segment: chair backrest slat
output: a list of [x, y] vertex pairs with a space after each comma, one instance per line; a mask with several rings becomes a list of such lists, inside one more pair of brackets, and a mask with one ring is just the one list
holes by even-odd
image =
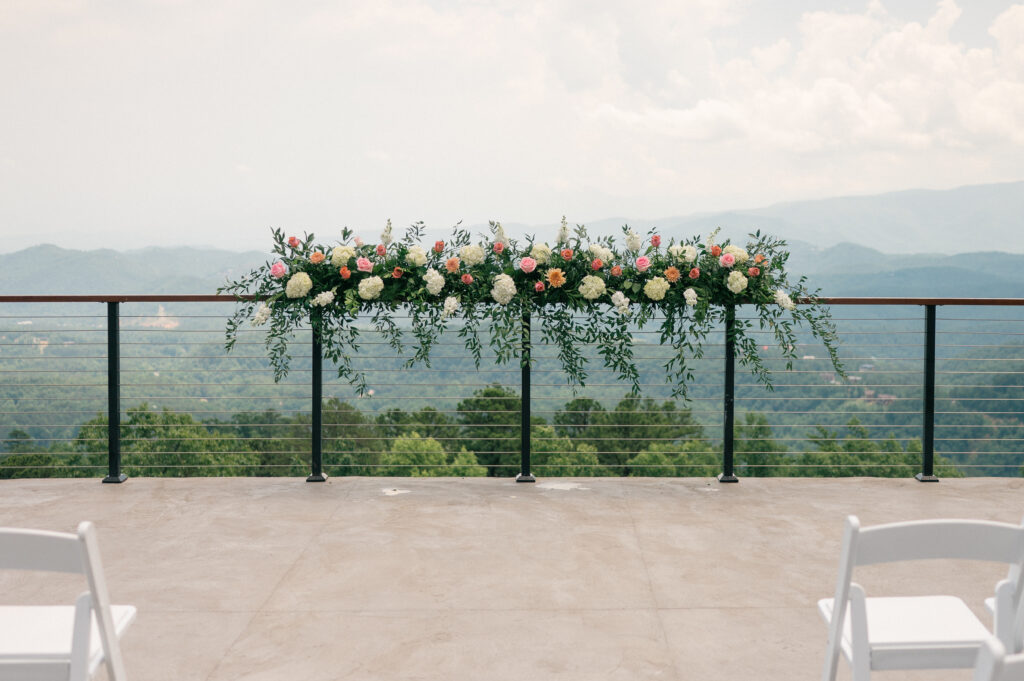
[[909, 560], [940, 559], [958, 559], [1000, 562], [1012, 564], [1021, 562], [1024, 557], [1024, 526], [997, 522], [962, 520], [939, 520], [935, 521], [914, 521], [875, 526], [860, 530], [855, 560], [857, 566]]
[[0, 569], [14, 569], [64, 572], [85, 574], [82, 544], [79, 538], [74, 534], [51, 532], [31, 531], [9, 528], [0, 528]]

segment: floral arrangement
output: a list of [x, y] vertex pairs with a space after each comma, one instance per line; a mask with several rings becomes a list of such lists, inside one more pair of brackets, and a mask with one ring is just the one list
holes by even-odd
[[[824, 344], [838, 372], [843, 373], [836, 354], [837, 336], [828, 312], [806, 288], [804, 278], [791, 283], [786, 276], [786, 242], [755, 232], [743, 246], [719, 239], [717, 229], [707, 239], [667, 240], [653, 231], [643, 236], [624, 226], [622, 244], [617, 248], [610, 237], [591, 239], [582, 225], [571, 231], [563, 217], [559, 233], [548, 243], [530, 237], [522, 244], [508, 237], [500, 224], [492, 222], [489, 236], [474, 243], [468, 231], [456, 226], [450, 239], [422, 247], [423, 223], [412, 224], [401, 240], [394, 237], [390, 220], [377, 243], [366, 243], [346, 228], [339, 243], [329, 246], [316, 242], [313, 235], [285, 237], [281, 230], [273, 230], [275, 260], [218, 290], [235, 294], [241, 303], [227, 325], [227, 346], [230, 351], [243, 324], [269, 325], [265, 343], [277, 381], [286, 375], [290, 358], [286, 347], [294, 331], [310, 322], [322, 345], [323, 353], [362, 394], [367, 388], [366, 378], [350, 361], [359, 344], [358, 320], [367, 318], [398, 352], [402, 352], [404, 333], [412, 333], [417, 341], [406, 365], [429, 364], [430, 350], [453, 318], [463, 322], [458, 332], [479, 365], [482, 354], [481, 327], [489, 326], [489, 343], [501, 363], [519, 356], [524, 321], [534, 318], [543, 341], [554, 345], [571, 384], [585, 385], [587, 359], [580, 349], [594, 344], [604, 363], [637, 390], [639, 378], [633, 358], [633, 330], [656, 317], [660, 320], [660, 342], [673, 350], [664, 368], [677, 396], [684, 396], [692, 374], [687, 361], [702, 357], [702, 342], [716, 325], [729, 320], [739, 360], [769, 389], [773, 386], [755, 339], [748, 333], [755, 323], [771, 332], [790, 369], [796, 356], [795, 327], [804, 326]], [[401, 329], [392, 314], [404, 306], [411, 314], [411, 329]], [[734, 308], [742, 304], [756, 310], [756, 320], [734, 318]]]

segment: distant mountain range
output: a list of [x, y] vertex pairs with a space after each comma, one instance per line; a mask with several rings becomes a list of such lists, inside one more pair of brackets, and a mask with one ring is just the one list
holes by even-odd
[[[154, 248], [125, 252], [108, 250], [76, 251], [46, 245], [0, 256], [0, 290], [6, 295], [120, 294], [211, 294], [229, 278], [234, 278], [267, 261], [270, 256], [257, 252], [237, 252], [183, 248]], [[1024, 254], [980, 252], [951, 256], [928, 254], [894, 254], [846, 243], [824, 248], [793, 241], [789, 268], [793, 273], [807, 275], [810, 285], [831, 296], [877, 296], [1024, 297]]]

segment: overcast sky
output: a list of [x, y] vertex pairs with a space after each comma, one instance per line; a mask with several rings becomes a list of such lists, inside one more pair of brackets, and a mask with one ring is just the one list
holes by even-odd
[[76, 248], [185, 244], [265, 249], [271, 226], [332, 236], [345, 224], [375, 235], [389, 216], [400, 226], [419, 219], [441, 229], [457, 222], [555, 223], [565, 213], [572, 223], [611, 217], [656, 218], [708, 210], [754, 207], [787, 200], [1024, 179], [1024, 4], [986, 0], [897, 0], [862, 2], [715, 0], [638, 0], [611, 4], [591, 0], [483, 1], [264, 2], [257, 0], [1, 0], [0, 16], [0, 252], [45, 242]]

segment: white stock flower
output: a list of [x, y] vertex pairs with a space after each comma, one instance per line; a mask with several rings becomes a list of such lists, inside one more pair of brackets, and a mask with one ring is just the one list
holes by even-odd
[[332, 265], [339, 268], [347, 264], [351, 258], [355, 257], [356, 254], [355, 249], [350, 246], [337, 246], [332, 250], [331, 257], [331, 261]]
[[545, 243], [540, 243], [538, 244], [534, 244], [531, 249], [529, 255], [535, 259], [539, 264], [544, 265], [549, 264], [552, 252], [551, 248]]
[[748, 282], [747, 277], [738, 271], [731, 271], [728, 277], [727, 284], [728, 289], [735, 294], [738, 294], [747, 288]]
[[631, 312], [629, 308], [630, 300], [620, 291], [615, 291], [611, 297], [611, 301], [620, 315], [629, 316]]
[[470, 267], [483, 263], [485, 258], [485, 253], [482, 247], [478, 245], [469, 245], [460, 249], [459, 254], [463, 265]]
[[670, 286], [667, 280], [661, 277], [654, 277], [645, 284], [643, 290], [646, 296], [652, 300], [658, 301], [663, 299]]
[[335, 294], [333, 290], [322, 292], [313, 298], [312, 305], [321, 307], [329, 305], [335, 301]]
[[365, 300], [372, 300], [378, 298], [384, 287], [383, 280], [378, 276], [374, 276], [361, 280], [358, 286], [358, 292], [361, 298]]
[[632, 230], [629, 230], [626, 235], [626, 245], [629, 250], [633, 252], [639, 251], [642, 246], [642, 240], [640, 236]]
[[290, 298], [300, 298], [306, 296], [312, 288], [313, 284], [309, 275], [304, 272], [299, 272], [292, 275], [286, 285], [286, 295]]
[[591, 244], [589, 248], [590, 253], [596, 258], [600, 259], [605, 263], [610, 263], [614, 256], [612, 250], [598, 244]]
[[408, 252], [405, 258], [407, 264], [416, 267], [423, 266], [427, 261], [427, 256], [423, 248], [418, 245], [409, 246]]
[[692, 288], [687, 288], [684, 292], [684, 298], [688, 306], [695, 306], [698, 299], [697, 292]]
[[390, 219], [389, 219], [383, 232], [381, 236], [380, 243], [386, 247], [390, 245], [393, 241], [392, 234], [392, 225]]
[[564, 244], [568, 242], [569, 238], [569, 231], [567, 223], [566, 218], [563, 216], [558, 234], [556, 240], [557, 244]]
[[445, 299], [443, 307], [443, 319], [452, 316], [460, 307], [460, 302], [458, 298], [450, 296]]
[[795, 304], [787, 293], [781, 290], [775, 290], [774, 295], [775, 303], [784, 309], [789, 310], [795, 309]]
[[578, 290], [583, 297], [588, 300], [595, 300], [605, 293], [606, 289], [604, 280], [596, 276], [588, 275], [583, 278]]
[[503, 227], [500, 222], [496, 223], [496, 228], [494, 238], [494, 243], [502, 243], [504, 248], [509, 246], [509, 241], [505, 231]]
[[266, 323], [271, 315], [271, 308], [264, 303], [260, 303], [255, 313], [251, 322], [252, 326], [260, 326]]
[[732, 253], [737, 264], [742, 266], [749, 258], [748, 252], [744, 249], [734, 245], [728, 245], [723, 249], [723, 253]]
[[708, 249], [709, 249], [714, 245], [714, 241], [718, 234], [720, 233], [721, 229], [720, 227], [716, 227], [708, 236], [706, 240], [706, 244]]
[[511, 276], [504, 274], [499, 274], [494, 279], [491, 294], [492, 298], [500, 304], [505, 305], [509, 303], [516, 293], [516, 289], [514, 281]]
[[425, 274], [424, 279], [427, 291], [432, 295], [438, 295], [443, 288], [445, 281], [443, 276], [438, 271], [433, 268], [429, 268]]

